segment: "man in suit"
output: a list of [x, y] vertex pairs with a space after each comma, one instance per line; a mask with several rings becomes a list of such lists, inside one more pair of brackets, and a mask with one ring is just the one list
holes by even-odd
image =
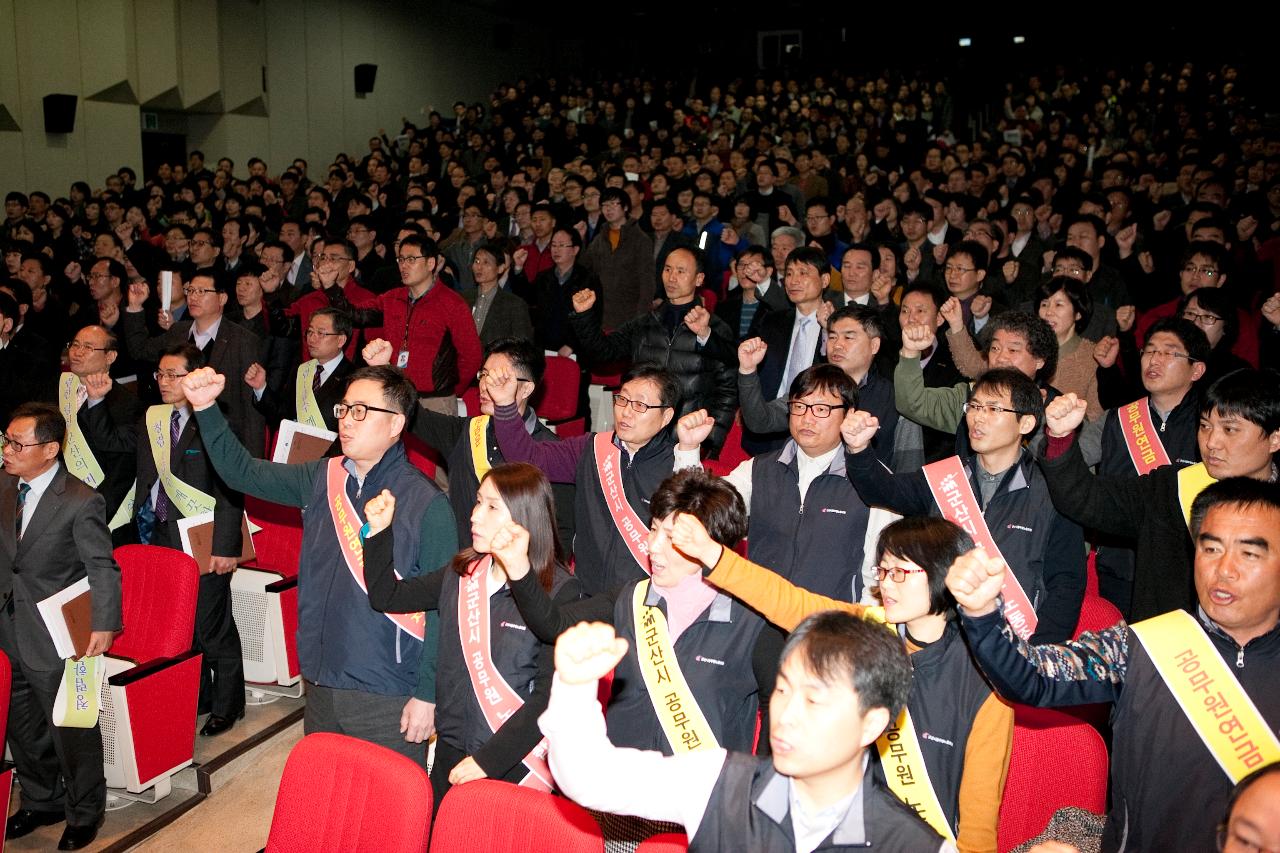
[[503, 338], [533, 339], [534, 332], [527, 303], [523, 299], [498, 285], [506, 264], [505, 255], [499, 245], [484, 243], [475, 248], [471, 267], [475, 288], [462, 295], [471, 309], [481, 343], [484, 347]]
[[243, 495], [229, 490], [215, 472], [205, 450], [199, 429], [183, 392], [181, 378], [202, 365], [202, 354], [193, 344], [179, 343], [162, 351], [156, 378], [163, 403], [149, 408], [140, 427], [137, 456], [138, 475], [135, 499], [140, 542], [182, 550], [178, 519], [212, 511], [215, 518], [210, 572], [201, 575], [196, 612], [193, 648], [204, 656], [199, 705], [201, 711], [211, 714], [199, 734], [212, 737], [229, 729], [244, 713], [243, 670], [241, 642], [231, 611], [230, 579], [242, 550]]
[[[145, 283], [130, 284], [128, 295], [128, 306], [120, 321], [128, 352], [136, 359], [153, 365], [165, 350], [184, 343], [191, 343], [201, 352], [198, 366], [211, 366], [224, 375], [243, 377], [259, 357], [260, 343], [254, 334], [232, 322], [224, 322], [224, 311], [229, 294], [225, 280], [208, 271], [196, 272], [184, 288], [191, 320], [172, 324], [160, 335], [149, 337], [142, 311], [150, 290]], [[239, 388], [219, 401], [233, 430], [244, 445], [254, 456], [263, 457], [265, 449], [265, 421], [254, 407], [251, 389], [241, 383]]]
[[134, 541], [131, 522], [136, 471], [137, 424], [143, 412], [134, 386], [115, 383], [108, 373], [118, 354], [119, 343], [115, 334], [101, 326], [93, 325], [80, 329], [68, 347], [70, 371], [62, 374], [59, 384], [59, 407], [68, 424], [69, 435], [63, 453], [64, 463], [70, 473], [100, 491], [106, 501], [108, 522], [114, 547]]
[[22, 791], [22, 807], [8, 819], [6, 833], [10, 840], [24, 836], [41, 826], [68, 822], [58, 846], [62, 850], [80, 849], [93, 841], [105, 811], [106, 789], [100, 728], [54, 727], [51, 715], [64, 668], [36, 606], [38, 602], [88, 576], [92, 600], [92, 631], [86, 654], [93, 657], [107, 651], [121, 626], [121, 591], [119, 569], [112, 557], [103, 496], [70, 475], [58, 461], [66, 424], [56, 407], [45, 404], [24, 404], [16, 409], [5, 431], [0, 496], [0, 646], [13, 666], [8, 737]]
[[765, 400], [773, 399], [786, 392], [795, 376], [813, 364], [822, 362], [825, 349], [824, 323], [836, 306], [825, 302], [830, 281], [830, 264], [821, 249], [804, 246], [789, 252], [784, 271], [784, 288], [792, 303], [791, 310], [776, 311], [764, 316], [756, 328], [757, 334], [768, 346], [768, 352], [758, 371]]
[[260, 364], [254, 362], [244, 376], [244, 381], [252, 389], [255, 407], [273, 428], [283, 419], [295, 420], [335, 432], [339, 423], [333, 412], [334, 405], [341, 401], [347, 378], [356, 368], [345, 356], [345, 349], [353, 331], [352, 320], [347, 312], [327, 306], [314, 312], [304, 333], [310, 359], [299, 365], [282, 392], [275, 392], [267, 382], [267, 373]]

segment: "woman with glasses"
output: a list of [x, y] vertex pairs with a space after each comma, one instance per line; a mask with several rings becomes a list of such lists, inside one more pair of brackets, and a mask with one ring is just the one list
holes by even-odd
[[482, 479], [471, 515], [471, 546], [457, 553], [448, 568], [400, 581], [393, 569], [394, 544], [391, 526], [396, 500], [388, 489], [366, 503], [365, 572], [370, 604], [381, 612], [404, 613], [438, 610], [441, 622], [437, 669], [437, 741], [431, 779], [436, 804], [452, 786], [483, 778], [499, 779], [548, 791], [553, 787], [536, 721], [546, 704], [553, 672], [553, 648], [528, 629], [508, 587], [509, 571], [531, 572], [538, 587], [560, 605], [579, 599], [582, 586], [568, 571], [557, 536], [554, 505], [550, 485], [540, 471], [525, 462], [494, 466]]
[[1239, 335], [1239, 317], [1234, 300], [1224, 290], [1215, 288], [1200, 288], [1184, 296], [1180, 301], [1176, 315], [1192, 322], [1203, 331], [1210, 345], [1210, 351], [1205, 363], [1205, 372], [1200, 382], [1201, 387], [1207, 387], [1222, 376], [1237, 369], [1249, 367], [1248, 363], [1233, 351]]
[[[901, 637], [912, 659], [913, 679], [906, 712], [877, 743], [881, 757], [881, 773], [893, 790], [912, 793], [912, 802], [935, 802], [933, 828], [954, 839], [961, 851], [996, 850], [999, 811], [1012, 743], [1013, 709], [995, 695], [971, 657], [956, 622], [955, 603], [944, 582], [952, 561], [975, 547], [966, 532], [944, 519], [921, 517], [900, 519], [885, 527], [878, 538], [875, 558], [881, 604], [872, 606], [836, 600], [807, 591], [765, 567], [750, 562], [712, 539], [699, 519], [685, 513], [676, 520], [672, 534], [674, 546], [706, 567], [706, 580], [751, 607], [787, 632], [813, 613], [836, 608], [869, 620], [888, 623]], [[924, 771], [903, 759], [907, 717], [915, 737]], [[923, 795], [932, 787], [933, 800]], [[927, 808], [921, 817], [931, 818]], [[901, 772], [910, 769], [911, 779]]]

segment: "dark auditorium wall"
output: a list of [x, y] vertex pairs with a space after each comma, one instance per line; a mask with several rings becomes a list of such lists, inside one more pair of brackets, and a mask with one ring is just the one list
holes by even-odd
[[[495, 50], [495, 27], [510, 23], [502, 14], [451, 0], [429, 2], [333, 0], [0, 0], [0, 188], [64, 193], [71, 180], [86, 179], [95, 188], [121, 165], [142, 169], [141, 112], [157, 112], [162, 130], [187, 134], [188, 148], [201, 148], [211, 157], [232, 156], [241, 172], [249, 156], [262, 156], [276, 173], [293, 157], [304, 156], [321, 168], [339, 151], [365, 153], [369, 135], [384, 126], [393, 137], [403, 116], [422, 124], [424, 107], [433, 106], [447, 114], [454, 99], [482, 100], [500, 79], [541, 64], [546, 44], [537, 27], [520, 20], [516, 39], [498, 37], [507, 49]], [[78, 95], [75, 128], [70, 134], [45, 134], [41, 99], [50, 92]], [[378, 64], [375, 91], [362, 99], [354, 94], [353, 67], [361, 62]]]

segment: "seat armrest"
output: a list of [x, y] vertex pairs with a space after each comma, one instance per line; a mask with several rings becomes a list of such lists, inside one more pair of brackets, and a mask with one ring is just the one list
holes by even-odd
[[156, 673], [176, 666], [200, 654], [194, 651], [188, 651], [176, 656], [165, 658], [159, 658], [129, 669], [107, 679], [110, 685], [116, 687], [122, 687], [141, 680]]

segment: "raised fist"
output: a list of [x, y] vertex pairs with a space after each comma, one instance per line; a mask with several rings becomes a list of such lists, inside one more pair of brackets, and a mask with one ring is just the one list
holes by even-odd
[[877, 417], [866, 411], [855, 410], [847, 412], [843, 420], [840, 430], [846, 449], [852, 453], [857, 453], [866, 449], [871, 443], [879, 429], [879, 422]]
[[752, 337], [743, 341], [738, 348], [739, 372], [745, 374], [753, 374], [762, 362], [767, 352], [768, 346], [760, 337]]
[[367, 536], [373, 536], [391, 526], [394, 516], [396, 499], [389, 489], [384, 489], [365, 504], [365, 516], [369, 526]]
[[372, 366], [381, 366], [390, 364], [393, 347], [389, 341], [381, 338], [375, 338], [365, 345], [362, 351], [362, 355], [367, 365]]
[[626, 640], [617, 636], [613, 626], [603, 623], [590, 623], [582, 622], [561, 634], [556, 643], [554, 656], [556, 672], [564, 684], [593, 684], [611, 671], [627, 652], [628, 644]]
[[980, 616], [993, 612], [996, 608], [996, 602], [1004, 583], [1006, 567], [1004, 561], [998, 557], [990, 557], [980, 548], [976, 548], [957, 558], [948, 570], [946, 584], [959, 605], [971, 616]]
[[1136, 317], [1136, 308], [1132, 305], [1125, 305], [1116, 309], [1115, 316], [1118, 329], [1122, 332], [1128, 332], [1133, 328]]
[[254, 362], [247, 370], [244, 376], [244, 382], [256, 391], [262, 391], [266, 385], [266, 372], [261, 364]]
[[676, 430], [679, 449], [684, 450], [697, 450], [713, 431], [716, 422], [708, 413], [706, 409], [700, 409], [683, 416], [678, 420]]
[[218, 373], [211, 367], [203, 367], [189, 373], [181, 379], [185, 397], [194, 410], [199, 411], [212, 405], [225, 387], [225, 376]]
[[1087, 407], [1087, 401], [1073, 393], [1069, 393], [1060, 396], [1049, 402], [1045, 409], [1045, 427], [1048, 434], [1053, 437], [1065, 437], [1074, 432], [1084, 420]]
[[580, 314], [590, 311], [594, 306], [596, 302], [596, 296], [593, 290], [589, 288], [584, 288], [572, 294], [572, 305], [575, 312]]

